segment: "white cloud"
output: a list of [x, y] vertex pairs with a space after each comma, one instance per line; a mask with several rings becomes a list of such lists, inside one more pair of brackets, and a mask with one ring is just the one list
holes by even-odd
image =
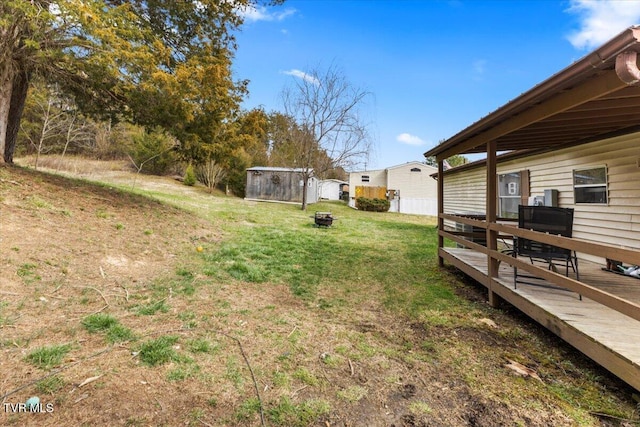
[[473, 69], [476, 74], [482, 74], [485, 72], [487, 61], [482, 59], [479, 59], [474, 61], [472, 65]]
[[294, 15], [297, 12], [296, 9], [290, 9], [290, 8], [280, 12], [276, 12], [270, 11], [266, 6], [254, 7], [252, 6], [245, 9], [241, 12], [241, 14], [247, 22], [268, 21], [282, 21], [290, 16]]
[[483, 59], [478, 59], [472, 62], [472, 79], [475, 81], [482, 81], [486, 70], [487, 61]]
[[397, 141], [404, 144], [418, 146], [424, 145], [426, 143], [422, 139], [417, 136], [409, 134], [410, 133], [400, 133], [396, 138]]
[[296, 77], [304, 80], [315, 85], [319, 85], [319, 80], [315, 77], [300, 70], [296, 69], [292, 69], [292, 70], [281, 72], [284, 74]]
[[580, 21], [580, 29], [567, 37], [574, 47], [580, 49], [593, 49], [598, 47], [628, 27], [632, 26], [640, 21], [640, 1], [636, 0], [571, 0], [570, 7], [567, 11], [578, 16]]

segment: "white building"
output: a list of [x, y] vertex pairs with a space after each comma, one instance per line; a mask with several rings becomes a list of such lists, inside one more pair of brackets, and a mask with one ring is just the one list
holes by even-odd
[[340, 200], [343, 191], [345, 187], [348, 187], [348, 182], [340, 180], [334, 179], [328, 179], [319, 181], [319, 199], [328, 200]]
[[390, 212], [437, 216], [437, 182], [430, 176], [438, 170], [424, 163], [414, 161], [403, 164], [389, 167], [384, 169], [355, 172], [350, 173], [349, 180], [350, 196], [348, 205], [355, 208], [355, 201], [357, 197], [379, 198], [386, 198], [391, 202]]

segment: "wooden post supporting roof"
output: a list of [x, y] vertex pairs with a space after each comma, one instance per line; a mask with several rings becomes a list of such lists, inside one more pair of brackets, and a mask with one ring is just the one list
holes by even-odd
[[495, 284], [495, 280], [498, 276], [498, 271], [499, 265], [498, 260], [491, 256], [491, 251], [497, 250], [497, 237], [498, 233], [489, 227], [489, 225], [497, 222], [497, 169], [496, 150], [497, 144], [495, 140], [487, 142], [486, 183], [487, 181], [486, 192], [486, 220], [487, 226], [486, 233], [486, 237], [488, 253], [487, 258], [488, 266], [488, 296], [489, 304], [493, 307], [499, 306], [499, 296], [493, 290]]
[[440, 255], [440, 251], [444, 246], [444, 237], [440, 233], [440, 231], [444, 230], [444, 219], [441, 217], [444, 212], [444, 193], [443, 195], [444, 187], [444, 163], [441, 159], [438, 163], [438, 188], [437, 192], [438, 196], [438, 240], [438, 262], [440, 267], [444, 267], [444, 258]]

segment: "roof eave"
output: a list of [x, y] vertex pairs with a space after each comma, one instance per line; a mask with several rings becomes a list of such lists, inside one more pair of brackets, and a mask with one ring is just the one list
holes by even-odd
[[507, 119], [511, 116], [536, 103], [556, 93], [563, 88], [569, 87], [591, 75], [595, 69], [604, 69], [614, 64], [617, 55], [628, 50], [640, 50], [638, 46], [640, 41], [640, 26], [634, 26], [627, 29], [591, 53], [504, 105], [437, 146], [424, 153], [424, 157], [437, 156], [450, 150], [462, 141], [487, 129]]

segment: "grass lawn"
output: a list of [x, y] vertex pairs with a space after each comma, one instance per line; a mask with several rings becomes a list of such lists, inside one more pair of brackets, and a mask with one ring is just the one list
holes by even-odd
[[[31, 249], [9, 230], [3, 235], [10, 252], [2, 267], [13, 274], [3, 289], [0, 319], [4, 334], [0, 348], [6, 356], [2, 369], [8, 372], [1, 391], [7, 401], [23, 401], [32, 394], [55, 404], [56, 412], [25, 418], [24, 414], [4, 414], [0, 421], [10, 425], [38, 424], [53, 425], [179, 425], [361, 426], [478, 425], [567, 426], [638, 425], [637, 403], [632, 400], [632, 391], [568, 346], [515, 311], [493, 309], [486, 304], [484, 290], [452, 270], [437, 268], [435, 223], [432, 217], [354, 211], [341, 203], [318, 203], [304, 213], [297, 205], [249, 202], [158, 178], [139, 176], [131, 194], [132, 175], [95, 174], [89, 178], [106, 182], [100, 187], [23, 170], [0, 168], [0, 206], [16, 221], [31, 221], [40, 228], [83, 223], [81, 235], [61, 234], [56, 243], [67, 242], [57, 258], [55, 245], [44, 255]], [[313, 211], [331, 211], [338, 219], [328, 228], [314, 226]], [[534, 370], [540, 379], [519, 377], [506, 365], [512, 359]], [[89, 247], [101, 252], [91, 269], [81, 270], [92, 255]], [[54, 244], [43, 240], [32, 244], [40, 249]], [[71, 252], [75, 261], [64, 262], [64, 251]], [[79, 388], [83, 380], [97, 378]]]

